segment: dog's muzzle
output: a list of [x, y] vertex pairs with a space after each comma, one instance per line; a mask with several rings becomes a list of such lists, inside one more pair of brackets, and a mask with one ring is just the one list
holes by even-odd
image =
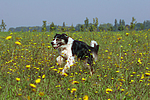
[[55, 50], [56, 49], [60, 46], [58, 44], [54, 44], [54, 42], [52, 40], [51, 44]]

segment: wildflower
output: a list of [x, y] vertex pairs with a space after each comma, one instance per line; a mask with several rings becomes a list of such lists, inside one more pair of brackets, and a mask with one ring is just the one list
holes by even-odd
[[105, 50], [105, 52], [108, 52], [108, 50]]
[[36, 88], [36, 85], [32, 84], [28, 84], [33, 88]]
[[144, 79], [144, 74], [142, 74], [141, 79]]
[[44, 79], [45, 78], [45, 74], [41, 77]]
[[44, 92], [40, 92], [39, 95], [40, 96], [44, 96]]
[[122, 93], [124, 90], [125, 89], [121, 89]]
[[61, 85], [57, 85], [56, 87], [61, 87]]
[[119, 73], [119, 71], [116, 71], [116, 73]]
[[15, 44], [20, 45], [22, 44], [18, 41], [16, 41]]
[[85, 81], [87, 79], [83, 78], [82, 77], [82, 81]]
[[30, 65], [26, 65], [26, 68], [30, 68]]
[[145, 75], [150, 76], [150, 73], [145, 73]]
[[33, 92], [36, 92], [36, 89], [32, 89]]
[[17, 81], [20, 81], [20, 78], [16, 78]]
[[130, 33], [126, 33], [126, 36], [130, 35], [128, 34]]
[[79, 82], [77, 81], [73, 81], [72, 84], [79, 84]]
[[88, 100], [88, 95], [85, 95], [83, 98], [83, 100]]
[[69, 75], [67, 73], [63, 73], [63, 75], [67, 77]]
[[141, 59], [139, 57], [138, 62], [140, 64], [142, 64]]
[[76, 92], [78, 90], [76, 88], [72, 88], [71, 93]]
[[52, 69], [55, 71], [57, 71], [57, 69]]
[[120, 38], [120, 37], [116, 39], [118, 40], [122, 39]]
[[57, 69], [62, 70], [64, 68], [59, 68]]
[[40, 83], [41, 79], [39, 77], [36, 81], [35, 79], [35, 83]]
[[10, 40], [12, 37], [13, 36], [8, 36], [7, 35], [6, 40]]
[[19, 93], [18, 96], [19, 96], [23, 95]]
[[110, 94], [108, 93], [113, 91], [114, 90], [107, 88], [106, 91], [107, 94]]

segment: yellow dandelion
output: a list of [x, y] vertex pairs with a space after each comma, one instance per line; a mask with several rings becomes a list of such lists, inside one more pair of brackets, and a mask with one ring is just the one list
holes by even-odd
[[52, 69], [55, 71], [57, 71], [57, 69]]
[[67, 77], [69, 75], [67, 73], [63, 73], [62, 75]]
[[40, 96], [44, 96], [44, 92], [40, 92], [39, 95]]
[[43, 80], [45, 77], [45, 73], [44, 75], [42, 75]]
[[29, 85], [33, 88], [36, 88], [36, 85], [32, 84]]
[[113, 91], [114, 90], [107, 88], [106, 91], [107, 94], [110, 94], [108, 93]]
[[63, 70], [63, 68], [58, 68], [59, 70]]
[[105, 52], [108, 52], [108, 50], [105, 50]]
[[76, 88], [72, 88], [71, 93], [76, 92], [78, 90]]
[[36, 92], [36, 89], [32, 89], [33, 92]]
[[17, 81], [20, 81], [20, 78], [16, 78]]
[[119, 71], [116, 71], [116, 73], [119, 73]]
[[88, 95], [85, 95], [83, 98], [83, 100], [88, 100]]
[[87, 79], [83, 78], [82, 77], [82, 81], [85, 81]]
[[111, 89], [107, 88], [106, 91], [109, 92], [114, 91]]
[[61, 85], [56, 85], [56, 87], [61, 87]]
[[142, 74], [141, 79], [144, 79], [144, 74]]
[[26, 68], [30, 68], [30, 65], [26, 65]]
[[121, 89], [122, 93], [124, 90], [125, 89]]
[[23, 95], [19, 93], [18, 96], [19, 96]]
[[79, 82], [77, 81], [73, 81], [72, 84], [79, 84]]
[[130, 33], [126, 33], [126, 36], [130, 35], [128, 34]]
[[150, 76], [150, 73], [145, 73], [145, 75]]
[[138, 62], [140, 64], [142, 64], [141, 59], [139, 57]]
[[41, 79], [39, 78], [35, 80], [36, 83], [40, 83]]
[[10, 40], [12, 37], [13, 36], [8, 36], [7, 35], [6, 40]]
[[15, 44], [20, 45], [21, 45], [21, 42], [17, 41], [16, 40]]

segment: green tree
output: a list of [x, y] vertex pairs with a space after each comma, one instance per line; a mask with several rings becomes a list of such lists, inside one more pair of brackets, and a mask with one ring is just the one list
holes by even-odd
[[121, 24], [124, 24], [124, 22], [122, 22], [121, 18], [119, 21], [119, 25], [118, 29], [119, 31], [123, 31], [125, 26]]
[[43, 21], [42, 30], [44, 33], [46, 30], [46, 21]]
[[0, 26], [1, 27], [0, 32], [2, 28], [3, 32], [4, 32], [5, 29], [6, 31], [6, 24], [5, 24], [3, 19], [2, 18], [2, 22]]
[[97, 18], [93, 18], [93, 25], [91, 26], [90, 24], [90, 30], [91, 32], [91, 28], [93, 30], [97, 30], [98, 22], [98, 18], [96, 17]]
[[118, 26], [117, 19], [115, 19], [115, 23], [114, 28], [116, 30], [118, 30]]
[[130, 25], [131, 23], [130, 28], [132, 31], [135, 27], [136, 22], [137, 23], [135, 18], [133, 16], [132, 18], [132, 23], [131, 21]]
[[86, 20], [84, 20], [85, 24], [85, 28], [87, 29], [89, 25], [89, 20], [86, 16]]
[[95, 26], [91, 23], [89, 26], [89, 31], [92, 32], [94, 30]]
[[56, 29], [56, 28], [53, 22], [50, 24], [50, 32], [57, 30]]
[[81, 25], [80, 31], [83, 32], [84, 30], [84, 25]]

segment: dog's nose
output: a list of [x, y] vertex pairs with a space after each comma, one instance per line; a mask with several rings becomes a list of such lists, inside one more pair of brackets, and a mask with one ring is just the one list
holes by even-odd
[[54, 43], [52, 40], [51, 44], [53, 45]]

